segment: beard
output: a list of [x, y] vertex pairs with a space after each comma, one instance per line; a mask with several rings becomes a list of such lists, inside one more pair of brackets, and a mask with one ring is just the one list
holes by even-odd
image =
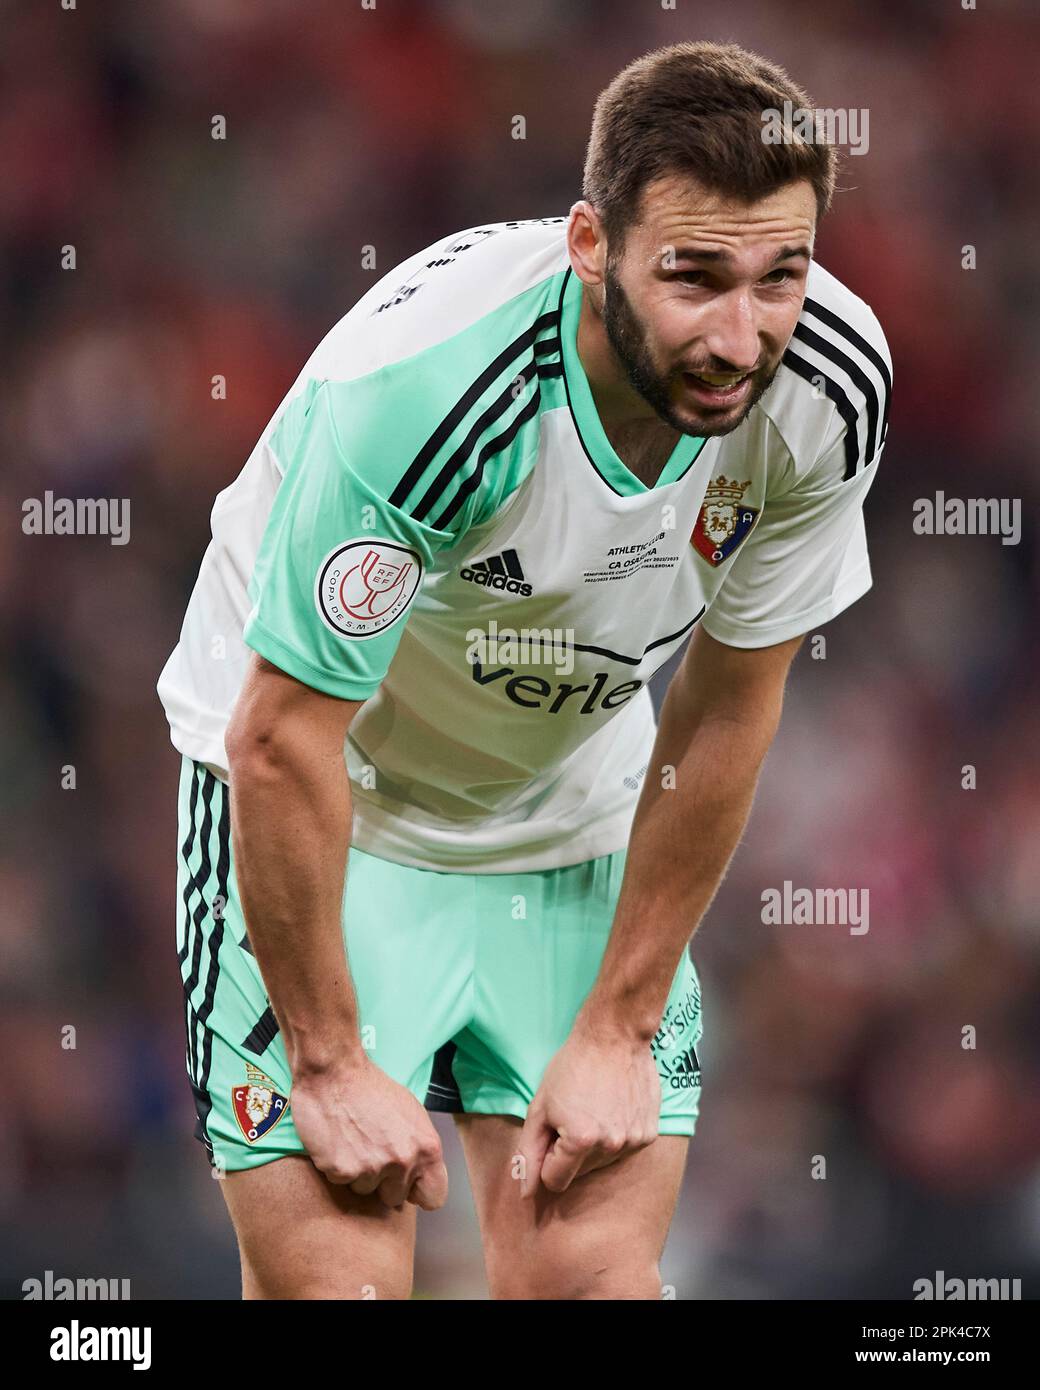
[[[692, 420], [688, 414], [679, 414], [674, 401], [682, 382], [684, 368], [678, 367], [663, 375], [656, 368], [649, 347], [647, 333], [609, 264], [604, 275], [603, 323], [610, 343], [631, 386], [671, 428], [683, 434], [705, 438], [725, 435], [739, 427], [772, 383], [781, 363], [767, 363], [752, 372], [752, 384], [747, 400], [734, 416], [713, 424], [708, 418]], [[714, 358], [710, 364], [700, 364], [702, 371], [733, 372], [732, 365]]]

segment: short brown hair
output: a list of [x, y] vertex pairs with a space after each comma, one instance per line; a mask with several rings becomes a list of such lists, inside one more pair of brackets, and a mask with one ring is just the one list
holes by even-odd
[[596, 101], [583, 176], [583, 197], [595, 207], [606, 231], [612, 259], [621, 252], [627, 227], [637, 219], [644, 187], [656, 178], [677, 173], [690, 175], [713, 191], [751, 203], [798, 179], [808, 179], [815, 193], [818, 220], [831, 204], [838, 158], [832, 146], [793, 135], [784, 143], [767, 143], [763, 138], [766, 110], [783, 111], [785, 99], [797, 110], [812, 110], [811, 100], [780, 67], [736, 45], [683, 42], [647, 53], [622, 70], [601, 93]]

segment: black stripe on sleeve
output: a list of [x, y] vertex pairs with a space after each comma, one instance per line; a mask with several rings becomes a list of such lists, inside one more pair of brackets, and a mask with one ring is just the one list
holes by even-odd
[[441, 530], [449, 523], [468, 496], [480, 486], [485, 462], [497, 453], [507, 448], [525, 424], [537, 414], [540, 402], [540, 391], [536, 390], [522, 410], [515, 416], [508, 427], [499, 435], [487, 441], [481, 449], [478, 458], [478, 464], [473, 474], [460, 485], [453, 499], [432, 525]]
[[448, 439], [484, 393], [514, 361], [524, 355], [532, 346], [540, 334], [551, 328], [559, 328], [559, 309], [554, 309], [542, 315], [501, 352], [493, 360], [479, 375], [438, 425], [414, 459], [388, 499], [392, 506], [403, 507], [408, 496], [421, 479], [424, 473]]
[[799, 322], [794, 331], [794, 336], [841, 369], [864, 395], [867, 412], [867, 438], [866, 461], [872, 461], [877, 450], [878, 434], [879, 403], [877, 389], [864, 370], [838, 347]]
[[855, 476], [859, 462], [858, 416], [842, 388], [828, 377], [819, 366], [810, 363], [789, 349], [783, 355], [782, 362], [800, 377], [815, 386], [820, 382], [826, 395], [834, 404], [839, 415], [846, 425], [844, 440], [845, 466], [842, 480], [848, 480]]
[[884, 385], [884, 398], [882, 414], [881, 443], [885, 442], [892, 385], [891, 375], [888, 367], [882, 356], [869, 341], [836, 314], [808, 296], [804, 301], [803, 308], [837, 333], [860, 352], [877, 370]]
[[[442, 499], [449, 486], [469, 461], [482, 435], [514, 405], [520, 393], [534, 379], [536, 383], [535, 399], [539, 393], [537, 385], [537, 369], [533, 361], [527, 364], [475, 421], [462, 442], [454, 451], [441, 468], [412, 513], [417, 520], [423, 520], [435, 504]], [[439, 529], [444, 523], [442, 518], [440, 523], [432, 523]], [[481, 450], [480, 461], [485, 457]]]

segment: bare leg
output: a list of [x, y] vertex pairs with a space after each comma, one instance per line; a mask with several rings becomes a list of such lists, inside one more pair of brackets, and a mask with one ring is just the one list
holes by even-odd
[[358, 1197], [348, 1187], [329, 1183], [306, 1156], [282, 1158], [256, 1168], [228, 1173], [220, 1184], [234, 1224], [240, 1250], [244, 1299], [407, 1299], [411, 1292], [416, 1218], [413, 1204], [392, 1210], [376, 1196]]
[[678, 1136], [659, 1136], [653, 1144], [609, 1166], [576, 1179], [565, 1193], [554, 1194], [541, 1187], [534, 1199], [522, 1200], [513, 1162], [522, 1122], [507, 1116], [456, 1115], [481, 1228], [490, 1292], [494, 1299], [659, 1299], [662, 1293], [658, 1264], [678, 1197], [689, 1140]]

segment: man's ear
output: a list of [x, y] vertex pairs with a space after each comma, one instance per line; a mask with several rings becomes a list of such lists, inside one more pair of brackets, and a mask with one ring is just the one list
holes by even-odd
[[567, 231], [567, 242], [572, 268], [586, 287], [598, 286], [603, 282], [607, 259], [607, 238], [600, 219], [593, 205], [583, 198], [574, 203], [570, 210]]

